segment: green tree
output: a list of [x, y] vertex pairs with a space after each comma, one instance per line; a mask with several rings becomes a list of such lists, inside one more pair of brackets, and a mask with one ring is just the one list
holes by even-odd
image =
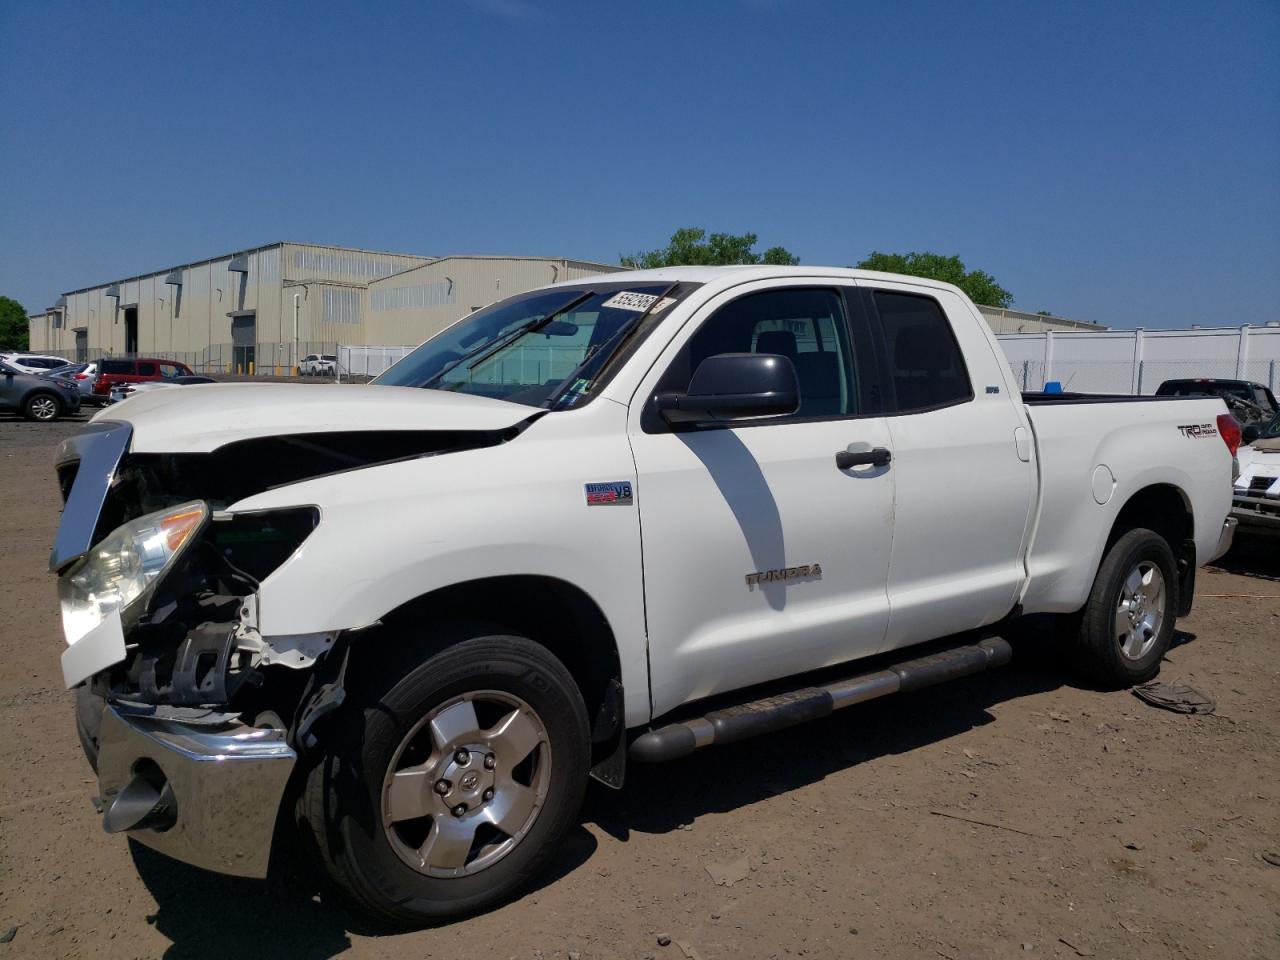
[[29, 345], [29, 331], [26, 311], [20, 303], [8, 297], [0, 296], [0, 350], [27, 350]]
[[945, 256], [934, 253], [889, 254], [876, 251], [856, 265], [860, 268], [922, 277], [951, 283], [957, 286], [976, 303], [983, 305], [1004, 308], [1010, 307], [1013, 301], [1013, 294], [1003, 287], [989, 274], [980, 270], [967, 271], [964, 264], [958, 256]]
[[678, 228], [665, 248], [620, 257], [623, 266], [635, 268], [654, 268], [682, 265], [723, 265], [748, 264], [797, 265], [799, 260], [782, 246], [772, 246], [759, 255], [753, 249], [758, 239], [755, 233], [746, 233], [740, 236], [724, 233], [713, 233], [708, 237], [704, 228]]

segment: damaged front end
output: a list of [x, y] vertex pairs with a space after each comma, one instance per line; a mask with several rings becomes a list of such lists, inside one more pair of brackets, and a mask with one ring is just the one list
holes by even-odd
[[346, 638], [342, 631], [264, 637], [257, 627], [260, 584], [297, 554], [321, 520], [319, 507], [307, 505], [267, 511], [233, 511], [233, 504], [269, 488], [328, 473], [492, 442], [502, 438], [434, 432], [334, 434], [246, 440], [207, 453], [131, 454], [129, 424], [97, 421], [61, 447], [55, 463], [66, 505], [49, 564], [56, 573], [67, 648], [62, 659], [65, 683], [77, 689], [77, 717], [82, 744], [98, 772], [105, 829], [126, 832], [159, 851], [208, 869], [243, 876], [265, 876], [276, 817], [299, 751], [316, 719], [340, 702]]

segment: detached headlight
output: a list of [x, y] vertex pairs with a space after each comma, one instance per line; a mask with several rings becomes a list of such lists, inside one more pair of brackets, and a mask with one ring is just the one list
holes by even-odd
[[68, 643], [74, 643], [114, 612], [123, 613], [127, 607], [149, 592], [158, 578], [175, 560], [200, 529], [209, 515], [207, 505], [200, 501], [193, 501], [138, 518], [117, 528], [60, 578], [58, 584], [64, 631]]

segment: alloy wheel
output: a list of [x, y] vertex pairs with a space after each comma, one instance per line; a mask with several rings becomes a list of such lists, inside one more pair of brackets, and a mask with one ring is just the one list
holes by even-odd
[[1142, 560], [1132, 569], [1122, 584], [1114, 616], [1114, 633], [1123, 655], [1129, 660], [1140, 660], [1152, 649], [1163, 625], [1165, 610], [1165, 579], [1158, 565], [1148, 560]]
[[417, 872], [436, 877], [457, 877], [475, 874], [507, 856], [532, 829], [549, 790], [552, 758], [547, 732], [536, 712], [520, 698], [506, 692], [486, 690], [455, 697], [428, 712], [405, 736], [389, 764], [382, 791], [383, 828], [390, 844], [402, 861]]

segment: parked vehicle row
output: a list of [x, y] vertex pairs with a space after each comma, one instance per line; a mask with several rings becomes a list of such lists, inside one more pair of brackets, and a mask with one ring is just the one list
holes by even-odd
[[6, 363], [12, 368], [24, 373], [40, 374], [69, 365], [70, 361], [61, 357], [24, 353], [9, 353], [0, 355], [0, 360]]
[[110, 393], [110, 401], [115, 404], [133, 396], [137, 393], [177, 386], [214, 383], [219, 382], [212, 378], [198, 375], [181, 375], [153, 381], [138, 381], [118, 383], [112, 386]]
[[35, 421], [52, 421], [65, 414], [78, 412], [81, 405], [80, 393], [74, 380], [39, 375], [0, 360], [0, 409], [20, 413], [28, 419]]

